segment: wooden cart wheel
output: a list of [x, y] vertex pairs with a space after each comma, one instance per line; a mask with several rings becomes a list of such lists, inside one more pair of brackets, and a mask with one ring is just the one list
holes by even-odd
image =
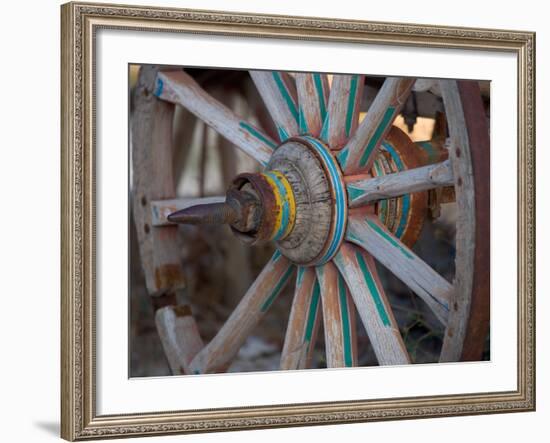
[[[488, 129], [477, 82], [445, 80], [440, 82], [450, 134], [449, 150], [440, 151], [437, 162], [427, 162], [407, 136], [392, 125], [414, 85], [415, 78], [387, 78], [360, 124], [359, 107], [364, 81], [363, 75], [334, 75], [330, 87], [327, 75], [256, 71], [249, 72], [277, 128], [278, 141], [244, 120], [209, 95], [182, 69], [157, 71], [153, 68], [143, 68], [137, 90], [141, 109], [134, 120], [134, 215], [138, 224], [147, 216], [150, 228], [141, 232], [140, 245], [142, 260], [161, 255], [163, 262], [143, 265], [150, 278], [149, 292], [161, 298], [180, 288], [178, 263], [173, 254], [177, 247], [173, 223], [229, 224], [234, 234], [247, 244], [274, 242], [277, 250], [214, 338], [204, 346], [189, 307], [167, 306], [157, 310], [157, 326], [174, 373], [199, 374], [224, 371], [291, 277], [297, 280], [281, 358], [281, 369], [309, 368], [319, 323], [324, 322], [327, 367], [357, 366], [356, 311], [381, 365], [411, 363], [375, 265], [379, 261], [426, 303], [446, 329], [440, 361], [479, 360], [489, 326], [489, 148]], [[264, 166], [263, 172], [238, 175], [225, 196], [188, 201], [176, 200], [162, 169], [170, 162], [159, 152], [168, 152], [163, 107], [180, 104]], [[453, 284], [442, 277], [410, 249], [418, 236], [426, 211], [428, 190], [453, 186], [459, 214], [456, 226], [456, 269]], [[147, 186], [158, 179], [156, 173], [163, 177], [164, 191], [150, 191]], [[145, 164], [136, 162], [135, 148], [148, 152]], [[146, 174], [148, 183], [140, 183], [139, 174]]]

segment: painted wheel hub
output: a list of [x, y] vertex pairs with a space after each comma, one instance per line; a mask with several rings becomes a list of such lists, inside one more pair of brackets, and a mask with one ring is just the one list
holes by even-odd
[[306, 266], [323, 264], [330, 260], [336, 253], [344, 238], [347, 219], [347, 196], [342, 174], [336, 159], [328, 148], [320, 140], [307, 136], [288, 139], [276, 149], [264, 172], [257, 174], [241, 174], [234, 180], [232, 190], [255, 192], [261, 201], [262, 211], [253, 230], [244, 232], [233, 227], [233, 231], [246, 243], [257, 243], [273, 240], [281, 253], [295, 263]]

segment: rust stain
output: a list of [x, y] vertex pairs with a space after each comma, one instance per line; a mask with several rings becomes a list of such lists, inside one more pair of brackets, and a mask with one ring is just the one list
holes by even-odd
[[157, 290], [170, 289], [185, 288], [185, 281], [179, 265], [175, 264], [165, 264], [155, 269], [155, 285]]
[[178, 305], [173, 308], [174, 313], [177, 317], [181, 317], [192, 316], [192, 311], [190, 306], [188, 305]]

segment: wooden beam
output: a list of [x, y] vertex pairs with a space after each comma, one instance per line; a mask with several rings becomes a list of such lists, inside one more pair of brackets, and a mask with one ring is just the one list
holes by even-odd
[[410, 360], [391, 308], [377, 274], [374, 262], [370, 256], [349, 243], [344, 242], [334, 260], [335, 264], [345, 280], [350, 291], [377, 358], [380, 365], [409, 364]]
[[358, 127], [354, 134], [344, 148], [338, 153], [338, 159], [346, 175], [356, 174], [365, 171], [369, 171], [371, 167], [381, 142], [391, 127], [392, 123], [404, 104], [416, 79], [397, 77], [399, 78], [387, 78], [370, 107], [365, 118]]
[[155, 322], [161, 341], [166, 356], [173, 374], [190, 374], [189, 364], [193, 358], [204, 346], [190, 307], [186, 305], [180, 306], [166, 306], [157, 310], [155, 316]]
[[312, 267], [298, 267], [295, 292], [290, 314], [283, 347], [280, 367], [284, 370], [289, 370], [302, 369], [310, 367], [320, 322], [320, 290], [319, 283], [316, 278], [315, 272]]
[[282, 142], [292, 136], [300, 134], [298, 126], [299, 120], [298, 102], [296, 86], [291, 76], [287, 72], [271, 71], [250, 71], [250, 74], [276, 126], [280, 141]]
[[390, 198], [441, 187], [450, 186], [454, 184], [453, 172], [449, 160], [443, 162], [404, 171], [377, 177], [357, 180], [347, 183], [347, 190], [350, 207], [356, 207], [382, 199]]
[[386, 267], [427, 303], [439, 320], [446, 326], [449, 312], [449, 304], [453, 291], [453, 286], [436, 272], [418, 256], [382, 225], [377, 216], [367, 215], [365, 219], [359, 217], [351, 216], [348, 221], [347, 240], [360, 246]]
[[191, 371], [195, 374], [215, 373], [226, 367], [233, 359], [253, 329], [257, 325], [289, 280], [294, 271], [294, 265], [277, 251], [261, 272], [223, 326], [210, 343], [197, 354], [190, 364]]
[[358, 123], [360, 108], [360, 104], [363, 93], [364, 79], [364, 75], [334, 75], [330, 90], [327, 115], [324, 121], [321, 133], [321, 138], [334, 150], [341, 149], [356, 130]]
[[350, 367], [357, 366], [357, 343], [356, 320], [356, 309], [345, 282], [335, 265], [330, 262], [316, 269], [321, 290], [321, 294], [324, 329], [327, 367], [331, 368]]
[[317, 73], [313, 74], [296, 73], [296, 83], [298, 96], [299, 110], [299, 130], [300, 134], [309, 134], [315, 137], [319, 136], [324, 121], [327, 114], [327, 106], [329, 90], [328, 79], [326, 75]]
[[187, 109], [224, 137], [262, 164], [266, 164], [271, 156], [272, 152], [278, 144], [256, 127], [238, 117], [231, 110], [208, 94], [196, 83], [194, 79], [182, 70], [164, 72], [158, 73], [154, 92], [157, 97], [168, 102], [179, 104]]
[[141, 263], [144, 273], [148, 292], [153, 296], [185, 287], [183, 271], [180, 262], [178, 243], [178, 230], [176, 226], [157, 227], [152, 225], [151, 201], [157, 199], [172, 199], [175, 195], [175, 185], [172, 173], [172, 126], [174, 114], [174, 105], [159, 100], [151, 93], [158, 70], [152, 66], [145, 66], [140, 69], [138, 83], [134, 92], [134, 111], [131, 118], [133, 179], [132, 188], [132, 209], [137, 232]]

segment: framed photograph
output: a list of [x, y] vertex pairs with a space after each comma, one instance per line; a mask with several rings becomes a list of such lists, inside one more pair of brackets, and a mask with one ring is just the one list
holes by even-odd
[[534, 178], [535, 170], [534, 33], [526, 32], [97, 4], [71, 3], [62, 6], [62, 435], [67, 440], [184, 433], [535, 410]]

